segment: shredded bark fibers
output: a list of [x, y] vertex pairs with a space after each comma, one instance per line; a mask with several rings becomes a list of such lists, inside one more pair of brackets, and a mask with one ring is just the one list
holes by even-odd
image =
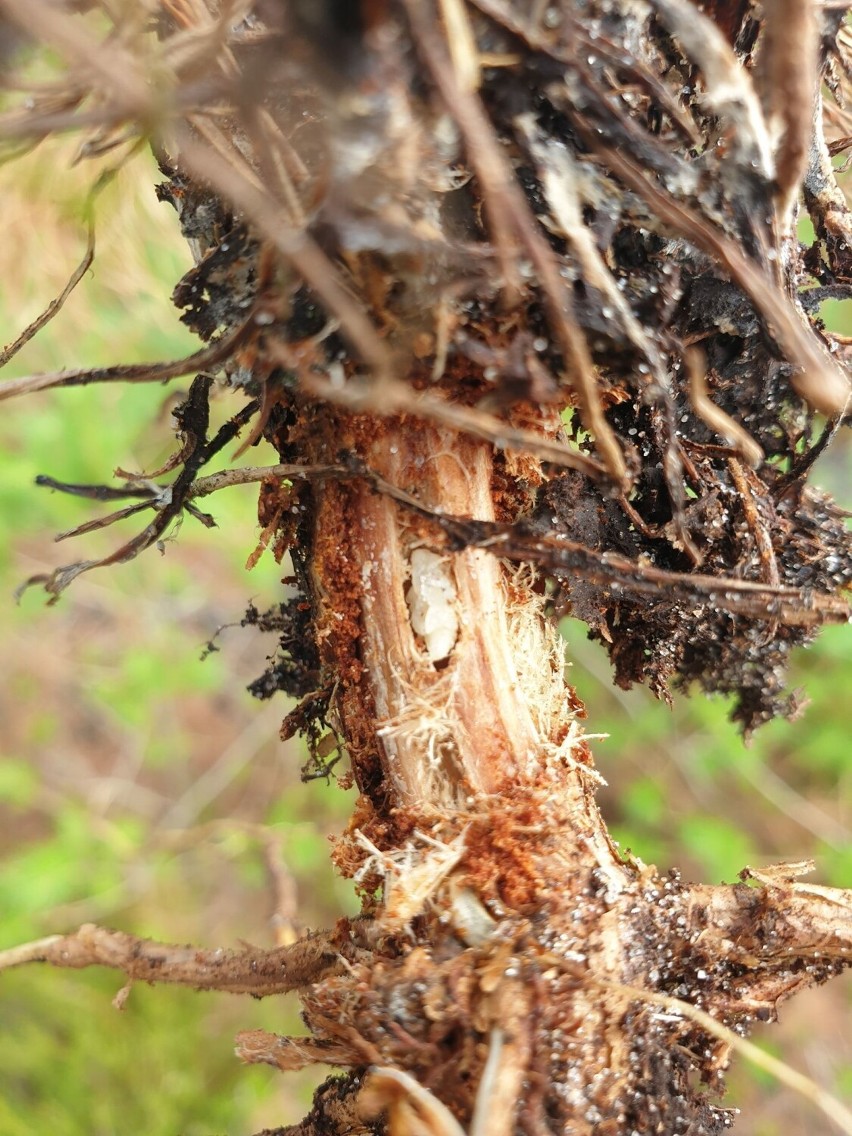
[[[570, 472], [548, 479], [533, 510], [538, 528], [671, 572], [702, 575], [802, 589], [802, 596], [836, 594], [851, 582], [849, 542], [841, 513], [792, 474], [820, 443], [814, 408], [842, 418], [849, 386], [840, 366], [846, 345], [826, 332], [818, 316], [822, 298], [846, 296], [852, 275], [849, 213], [835, 180], [822, 122], [794, 121], [770, 78], [790, 71], [794, 42], [749, 3], [712, 3], [686, 16], [668, 0], [636, 5], [613, 0], [552, 5], [530, 20], [525, 5], [477, 0], [464, 7], [467, 57], [418, 2], [343, 12], [334, 5], [265, 5], [233, 31], [240, 99], [219, 75], [215, 99], [232, 115], [233, 145], [249, 156], [234, 179], [267, 168], [273, 183], [261, 213], [282, 193], [293, 242], [309, 242], [368, 321], [300, 268], [218, 184], [219, 167], [197, 176], [188, 139], [173, 154], [160, 142], [161, 198], [173, 206], [198, 261], [174, 291], [184, 322], [208, 342], [236, 341], [217, 364], [261, 405], [249, 442], [265, 431], [286, 461], [337, 460], [347, 445], [306, 446], [305, 396], [315, 392], [381, 413], [394, 407], [446, 417], [448, 400], [489, 411], [495, 443], [510, 408], [530, 402], [563, 408], [565, 461], [598, 461], [612, 481]], [[587, 580], [575, 564], [569, 576], [557, 571], [556, 609], [573, 611], [608, 646], [619, 684], [645, 682], [661, 697], [692, 684], [734, 695], [734, 715], [746, 732], [794, 707], [784, 685], [790, 650], [811, 640], [814, 627], [789, 627], [771, 611], [737, 615], [657, 596], [634, 597]], [[293, 612], [296, 631], [256, 691], [307, 694], [317, 667], [306, 618]], [[127, 559], [155, 542], [181, 513], [184, 486], [200, 466], [198, 446], [154, 524], [105, 562]], [[812, 16], [821, 26], [803, 74], [845, 66], [847, 46], [834, 10]], [[278, 550], [312, 546], [310, 493], [300, 492], [279, 533]], [[796, 170], [817, 238], [808, 249], [795, 238], [796, 199], [778, 185]], [[35, 579], [56, 596], [90, 561]], [[291, 655], [294, 637], [307, 644], [303, 661]], [[158, 28], [166, 43], [175, 30], [164, 15]], [[378, 361], [371, 380], [361, 372], [364, 359]], [[266, 71], [269, 80], [262, 96], [254, 79]], [[779, 121], [784, 145], [771, 148]]]
[[[112, 556], [36, 578], [54, 598], [83, 570], [136, 556], [188, 512], [208, 524], [194, 501], [230, 483], [260, 481], [261, 543], [293, 563], [295, 595], [246, 622], [279, 637], [279, 648], [253, 692], [299, 698], [283, 729], [305, 731], [313, 749], [306, 775], [326, 776], [344, 747], [359, 796], [334, 860], [361, 888], [363, 917], [301, 942], [297, 954], [235, 953], [232, 988], [254, 993], [299, 989], [307, 1035], [242, 1034], [239, 1055], [284, 1069], [331, 1061], [346, 1073], [318, 1090], [312, 1113], [286, 1136], [360, 1132], [393, 1136], [613, 1136], [723, 1132], [733, 1118], [710, 1101], [743, 1034], [799, 988], [825, 979], [852, 960], [851, 893], [799, 883], [800, 865], [746, 873], [749, 883], [702, 889], [620, 855], [595, 805], [596, 774], [552, 617], [571, 610], [609, 649], [618, 683], [646, 682], [659, 697], [693, 685], [730, 694], [744, 732], [796, 707], [785, 687], [788, 657], [827, 621], [848, 622], [852, 559], [843, 511], [808, 482], [815, 461], [849, 422], [848, 342], [819, 319], [822, 300], [852, 296], [852, 221], [831, 159], [849, 147], [850, 35], [834, 5], [738, 0], [410, 0], [163, 4], [155, 26], [99, 41], [103, 28], [44, 0], [0, 0], [1, 8], [71, 58], [74, 98], [39, 97], [0, 115], [0, 132], [13, 140], [81, 128], [92, 151], [118, 145], [120, 129], [155, 136], [163, 185], [197, 261], [173, 294], [184, 321], [208, 346], [179, 362], [32, 376], [0, 386], [0, 396], [86, 383], [196, 376], [176, 416], [177, 452], [159, 472], [124, 475], [124, 489], [44, 484], [127, 506], [97, 525], [152, 508], [154, 521]], [[0, 967], [45, 956], [60, 966], [107, 962], [141, 979], [167, 972], [192, 985], [210, 954], [171, 951], [91, 928], [75, 937], [70, 964], [63, 939], [0, 959]], [[281, 465], [206, 473], [207, 464], [243, 429], [243, 449], [265, 437]], [[243, 394], [246, 406], [211, 439], [208, 402], [216, 381]], [[817, 236], [807, 248], [796, 235], [806, 212]], [[814, 1101], [852, 1130], [852, 1118], [815, 1095]], [[87, 99], [77, 90], [85, 67], [93, 73]], [[150, 74], [170, 76], [155, 99]], [[111, 5], [97, 13], [115, 33]]]

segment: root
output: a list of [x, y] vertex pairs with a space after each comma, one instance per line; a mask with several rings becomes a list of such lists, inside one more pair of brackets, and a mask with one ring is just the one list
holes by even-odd
[[339, 952], [327, 934], [311, 936], [289, 946], [268, 950], [248, 948], [239, 951], [219, 949], [206, 950], [143, 939], [127, 933], [85, 924], [72, 934], [51, 936], [0, 952], [0, 970], [34, 962], [46, 962], [56, 967], [78, 969], [98, 965], [121, 971], [130, 980], [176, 984], [200, 990], [213, 990], [261, 997], [300, 989], [340, 971], [343, 966]]

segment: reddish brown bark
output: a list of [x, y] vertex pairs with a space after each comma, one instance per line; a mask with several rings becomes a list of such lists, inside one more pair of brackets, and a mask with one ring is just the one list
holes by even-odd
[[[251, 400], [224, 434], [208, 437], [210, 376], [199, 374], [178, 414], [181, 472], [171, 485], [129, 488], [155, 510], [156, 520], [110, 559], [125, 559], [153, 543], [202, 490], [198, 473], [248, 421], [277, 448], [283, 465], [263, 474], [261, 522], [292, 557], [301, 594], [276, 614], [289, 664], [263, 686], [301, 698], [285, 727], [306, 729], [319, 763], [330, 740], [348, 755], [359, 801], [334, 857], [362, 888], [362, 916], [283, 952], [224, 958], [137, 943], [94, 929], [0, 959], [112, 964], [130, 975], [265, 993], [298, 986], [308, 1033], [302, 1039], [243, 1034], [240, 1055], [284, 1069], [330, 1060], [344, 1077], [320, 1090], [302, 1136], [360, 1132], [439, 1136], [615, 1136], [721, 1132], [732, 1118], [711, 1102], [738, 1036], [802, 986], [828, 978], [852, 959], [852, 897], [799, 883], [795, 866], [749, 873], [736, 887], [692, 886], [617, 852], [594, 801], [598, 782], [553, 616], [570, 607], [609, 648], [619, 684], [646, 681], [665, 698], [678, 683], [732, 694], [745, 732], [794, 707], [783, 686], [788, 653], [826, 619], [847, 621], [852, 559], [841, 513], [804, 479], [846, 414], [849, 386], [842, 349], [808, 314], [852, 279], [849, 214], [835, 181], [820, 119], [783, 103], [793, 93], [815, 102], [834, 34], [813, 6], [797, 10], [799, 37], [750, 4], [573, 0], [546, 6], [476, 0], [406, 0], [364, 5], [263, 4], [234, 30], [205, 6], [168, 5], [158, 33], [179, 96], [163, 127], [161, 196], [175, 206], [198, 260], [175, 292], [187, 323], [214, 344], [182, 365], [216, 367]], [[31, 27], [78, 62], [83, 58], [123, 116], [130, 101], [147, 130], [157, 110], [131, 58], [102, 57], [65, 12], [32, 0]], [[140, 375], [121, 370], [31, 377], [6, 393]], [[800, 180], [820, 240], [805, 254], [792, 239]], [[37, 580], [57, 596], [91, 561]], [[759, 95], [753, 60], [785, 80]], [[200, 41], [202, 85], [184, 61]], [[4, 0], [12, 19], [29, 27], [24, 4]], [[823, 434], [814, 433], [813, 409], [834, 417]], [[39, 105], [25, 124], [36, 138], [44, 125]], [[152, 382], [178, 370], [152, 367]]]

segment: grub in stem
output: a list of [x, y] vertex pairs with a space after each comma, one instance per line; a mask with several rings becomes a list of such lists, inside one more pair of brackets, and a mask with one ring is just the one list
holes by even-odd
[[[244, 1035], [242, 1056], [285, 1068], [332, 1059], [345, 1074], [321, 1090], [301, 1132], [327, 1136], [359, 1122], [367, 1133], [415, 1125], [494, 1136], [724, 1131], [732, 1118], [707, 1095], [721, 1087], [730, 1041], [804, 985], [826, 979], [851, 962], [849, 897], [767, 874], [729, 888], [692, 885], [618, 853], [594, 800], [599, 780], [552, 616], [572, 609], [609, 648], [620, 684], [646, 680], [661, 697], [693, 681], [734, 694], [744, 732], [793, 707], [783, 688], [789, 655], [829, 619], [848, 621], [852, 558], [841, 510], [804, 482], [805, 454], [829, 444], [812, 411], [844, 417], [850, 386], [840, 356], [798, 291], [807, 272], [832, 289], [850, 275], [843, 212], [820, 116], [786, 113], [780, 140], [768, 126], [752, 68], [762, 49], [776, 73], [792, 51], [780, 22], [740, 4], [587, 0], [532, 6], [492, 0], [366, 4], [341, 28], [337, 8], [265, 5], [231, 29], [203, 5], [162, 15], [158, 45], [175, 84], [159, 140], [165, 199], [178, 208], [197, 260], [176, 294], [187, 324], [212, 346], [179, 364], [31, 377], [0, 395], [107, 379], [152, 380], [204, 367], [180, 420], [179, 473], [150, 528], [109, 560], [133, 555], [194, 499], [241, 477], [199, 473], [210, 453], [205, 412], [211, 376], [252, 395], [249, 442], [265, 436], [281, 461], [242, 478], [260, 479], [263, 538], [291, 556], [300, 592], [295, 605], [252, 620], [278, 632], [285, 653], [257, 690], [301, 697], [285, 728], [304, 727], [319, 758], [342, 743], [359, 798], [334, 860], [362, 888], [362, 915], [296, 944], [260, 991], [245, 974], [280, 958], [251, 951], [209, 984], [261, 993], [298, 986], [307, 1036]], [[153, 950], [90, 928], [62, 947], [144, 978], [154, 966], [195, 976], [208, 957]], [[100, 59], [96, 29], [61, 18], [49, 37], [124, 109], [137, 87]], [[800, 179], [823, 246], [805, 255], [787, 235]], [[182, 71], [187, 21], [211, 51], [200, 86]], [[825, 65], [812, 28], [803, 44], [814, 89]], [[89, 562], [42, 580], [54, 595]], [[149, 92], [127, 122], [152, 128]], [[330, 74], [330, 45], [345, 40], [346, 64]], [[307, 959], [297, 982], [286, 976], [298, 946]], [[45, 4], [32, 0], [34, 29], [44, 31]], [[44, 128], [44, 106], [33, 107], [33, 136]], [[56, 958], [53, 940], [31, 956]]]

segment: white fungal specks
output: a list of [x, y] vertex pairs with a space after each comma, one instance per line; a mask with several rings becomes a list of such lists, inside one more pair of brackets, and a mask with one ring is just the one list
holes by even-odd
[[408, 597], [408, 603], [412, 628], [423, 640], [426, 653], [432, 662], [438, 662], [448, 657], [458, 637], [459, 625], [456, 607], [456, 591], [448, 558], [419, 547], [413, 551], [410, 558], [411, 574], [411, 586]]

